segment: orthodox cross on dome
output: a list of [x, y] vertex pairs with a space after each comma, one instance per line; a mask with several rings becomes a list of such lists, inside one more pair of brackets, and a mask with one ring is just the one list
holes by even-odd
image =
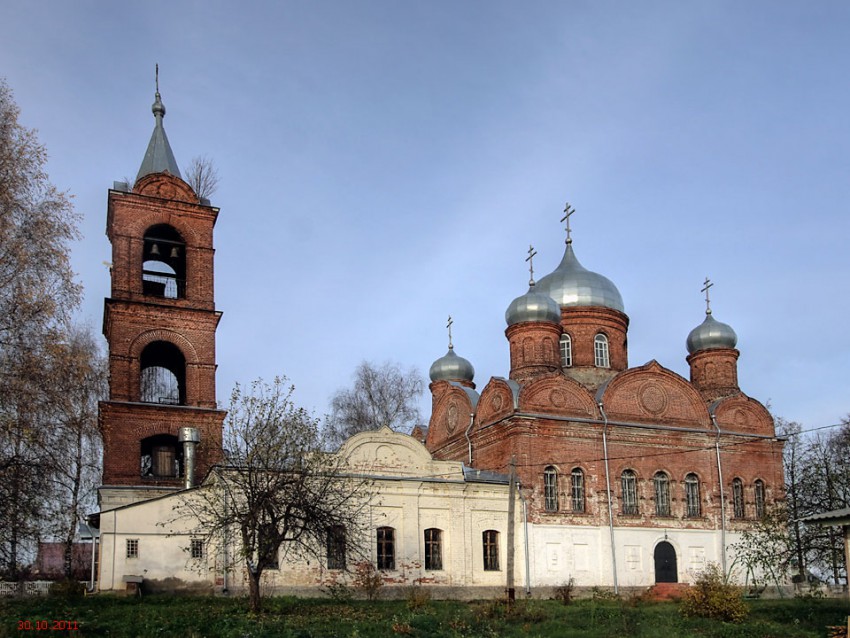
[[572, 242], [571, 236], [570, 217], [574, 214], [575, 210], [571, 207], [569, 203], [566, 203], [564, 211], [565, 215], [561, 220], [561, 222], [566, 222], [566, 232], [567, 236], [566, 240], [566, 244], [570, 245]]
[[451, 327], [453, 323], [453, 320], [450, 314], [448, 317], [447, 326], [449, 342], [448, 346], [450, 350], [453, 349], [452, 338], [452, 334]]
[[531, 287], [535, 285], [533, 274], [533, 258], [537, 253], [537, 252], [532, 245], [529, 245], [528, 256], [525, 261], [529, 262], [529, 269], [530, 275], [529, 286]]
[[714, 285], [707, 276], [704, 282], [704, 286], [701, 290], [701, 292], [705, 292], [706, 310], [706, 315], [711, 315], [712, 313], [710, 306], [710, 302], [709, 289]]
[[159, 93], [158, 74], [158, 63], [156, 63], [155, 66], [155, 83], [156, 91], [157, 95]]

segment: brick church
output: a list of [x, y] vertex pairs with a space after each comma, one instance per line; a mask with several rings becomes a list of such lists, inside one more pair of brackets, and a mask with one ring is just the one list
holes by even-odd
[[581, 585], [593, 580], [615, 586], [675, 582], [685, 573], [701, 570], [708, 561], [729, 566], [729, 546], [783, 494], [782, 440], [776, 438], [773, 419], [763, 405], [740, 391], [737, 378], [737, 336], [730, 326], [715, 320], [711, 312], [706, 279], [706, 317], [686, 338], [690, 381], [652, 361], [630, 369], [628, 361], [628, 317], [619, 291], [609, 279], [583, 267], [576, 256], [570, 233], [568, 205], [566, 249], [558, 268], [535, 283], [532, 275], [529, 290], [509, 303], [505, 316], [510, 353], [509, 375], [491, 378], [478, 394], [472, 364], [455, 353], [450, 340], [449, 352], [431, 365], [432, 414], [424, 443], [435, 458], [461, 460], [471, 467], [508, 473], [513, 467], [526, 503], [533, 544], [539, 551], [531, 558], [538, 583], [561, 583], [565, 568]]
[[[451, 595], [504, 586], [506, 572], [528, 588], [560, 584], [573, 577], [578, 586], [635, 587], [688, 580], [709, 561], [730, 565], [733, 541], [783, 495], [782, 447], [767, 409], [738, 389], [736, 336], [731, 327], [714, 319], [708, 304], [704, 321], [687, 336], [690, 381], [652, 361], [635, 368], [628, 367], [628, 317], [619, 291], [610, 280], [581, 266], [572, 247], [568, 209], [566, 250], [558, 267], [509, 304], [506, 317], [510, 356], [508, 377], [492, 377], [478, 394], [471, 363], [455, 353], [449, 336], [449, 352], [430, 367], [433, 408], [427, 433], [415, 432], [413, 437], [385, 430], [353, 436], [338, 452], [359, 474], [374, 470], [373, 536], [362, 539], [388, 583], [399, 583], [418, 564], [418, 578]], [[163, 127], [165, 109], [157, 87], [153, 106], [154, 130], [134, 185], [117, 182], [108, 194], [107, 235], [112, 245], [111, 294], [105, 301], [103, 330], [109, 345], [109, 398], [100, 404], [100, 425], [104, 440], [99, 587], [119, 590], [127, 579], [147, 579], [221, 591], [243, 582], [226, 557], [238, 555], [235, 547], [207, 547], [188, 522], [180, 529], [165, 529], [164, 520], [222, 458], [223, 411], [217, 409], [215, 335], [222, 314], [215, 307], [213, 230], [219, 211], [183, 181]], [[276, 578], [316, 591], [340, 559], [329, 554], [326, 565], [289, 564], [282, 556]]]

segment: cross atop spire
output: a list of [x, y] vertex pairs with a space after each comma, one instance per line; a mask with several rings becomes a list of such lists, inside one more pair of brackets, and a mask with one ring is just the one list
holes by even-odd
[[711, 315], [712, 313], [710, 306], [710, 302], [709, 289], [714, 285], [707, 276], [704, 282], [704, 286], [700, 291], [705, 293], [706, 309], [706, 315]]
[[569, 203], [566, 203], [564, 210], [565, 216], [559, 221], [566, 222], [566, 244], [571, 245], [572, 242], [571, 235], [570, 217], [575, 213], [575, 209], [572, 208]]
[[451, 325], [452, 327], [453, 321], [451, 314], [450, 316], [449, 314], [447, 323], [448, 337], [449, 341], [448, 346], [450, 350], [453, 349], [452, 336]]
[[533, 274], [533, 257], [536, 256], [537, 252], [532, 245], [529, 245], [528, 256], [525, 260], [529, 263], [529, 271], [530, 273], [529, 286], [532, 287], [535, 285]]

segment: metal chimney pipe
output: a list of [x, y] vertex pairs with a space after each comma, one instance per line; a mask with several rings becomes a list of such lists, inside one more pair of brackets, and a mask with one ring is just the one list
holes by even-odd
[[196, 460], [195, 453], [196, 446], [200, 440], [199, 429], [192, 427], [180, 427], [178, 433], [178, 442], [183, 443], [184, 449], [184, 488], [188, 489], [194, 486], [195, 480], [195, 464]]

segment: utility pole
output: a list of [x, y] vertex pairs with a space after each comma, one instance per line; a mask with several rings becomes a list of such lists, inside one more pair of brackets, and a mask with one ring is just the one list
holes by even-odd
[[514, 574], [514, 562], [515, 556], [514, 545], [515, 527], [514, 523], [515, 513], [516, 487], [516, 475], [515, 456], [512, 454], [510, 465], [509, 488], [507, 543], [506, 588], [509, 603], [513, 603], [515, 599]]

